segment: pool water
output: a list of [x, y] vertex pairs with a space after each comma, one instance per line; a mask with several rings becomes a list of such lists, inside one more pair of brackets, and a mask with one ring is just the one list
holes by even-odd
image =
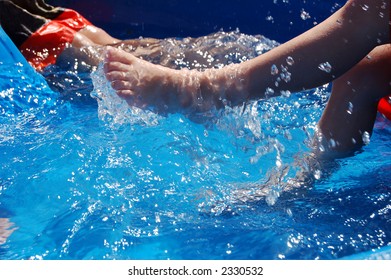
[[[0, 217], [10, 221], [13, 232], [0, 247], [0, 259], [283, 259], [338, 259], [391, 246], [391, 177], [390, 122], [379, 116], [370, 144], [353, 156], [335, 160], [322, 165], [312, 161], [310, 144], [315, 127], [330, 94], [330, 88], [326, 86], [317, 89], [250, 103], [245, 106], [231, 107], [199, 117], [197, 121], [184, 114], [157, 115], [151, 111], [128, 107], [111, 91], [98, 68], [92, 75], [75, 70], [52, 67], [45, 70], [42, 77], [18, 65], [1, 65], [0, 70], [0, 162]], [[198, 39], [167, 39], [160, 42], [163, 52], [149, 59], [177, 68], [186, 67], [192, 68], [219, 67], [251, 58], [274, 47], [277, 43], [261, 36], [250, 36], [234, 31], [217, 33]], [[217, 39], [224, 43], [215, 51]]]

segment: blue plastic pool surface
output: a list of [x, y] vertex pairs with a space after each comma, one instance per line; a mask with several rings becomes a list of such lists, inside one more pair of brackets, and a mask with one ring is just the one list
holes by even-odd
[[[282, 259], [390, 259], [391, 231], [391, 151], [390, 147], [391, 123], [379, 115], [370, 143], [353, 156], [335, 160], [323, 169], [308, 165], [309, 144], [330, 92], [327, 86], [295, 94], [262, 100], [237, 108], [227, 108], [197, 123], [181, 113], [164, 116], [126, 106], [112, 92], [98, 70], [91, 76], [54, 67], [39, 75], [30, 68], [4, 59], [0, 65], [0, 217], [9, 220], [13, 231], [4, 244], [0, 244], [0, 259]], [[237, 32], [220, 34], [225, 41], [246, 42], [247, 53], [274, 45], [266, 38], [245, 35]], [[300, 188], [287, 192], [282, 191], [283, 187], [298, 179], [297, 175], [310, 170], [309, 179]], [[258, 193], [266, 185], [270, 193], [260, 198]]]

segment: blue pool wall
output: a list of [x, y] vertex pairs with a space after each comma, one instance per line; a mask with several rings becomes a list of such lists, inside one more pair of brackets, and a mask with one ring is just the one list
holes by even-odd
[[[185, 0], [91, 0], [87, 1], [73, 0], [48, 0], [51, 4], [75, 9], [96, 25], [105, 29], [112, 35], [121, 39], [136, 38], [140, 36], [157, 38], [178, 37], [197, 37], [205, 35], [221, 30], [229, 31], [238, 28], [241, 32], [252, 35], [261, 34], [282, 43], [312, 27], [326, 18], [347, 1], [336, 0], [332, 1], [328, 0]], [[307, 12], [310, 18], [302, 19], [302, 11]]]
[[26, 67], [30, 67], [25, 59], [11, 40], [0, 25], [0, 63], [6, 63], [4, 64], [13, 63], [21, 63]]

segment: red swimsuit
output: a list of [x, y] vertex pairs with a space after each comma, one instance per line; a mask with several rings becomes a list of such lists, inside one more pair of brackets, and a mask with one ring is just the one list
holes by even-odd
[[37, 69], [42, 69], [51, 64], [55, 63], [57, 58], [68, 44], [72, 43], [73, 40], [76, 33], [87, 26], [92, 24], [88, 20], [75, 11], [70, 9], [67, 9], [60, 14], [56, 19], [50, 20], [35, 32], [20, 46], [20, 50], [27, 60], [31, 64]]

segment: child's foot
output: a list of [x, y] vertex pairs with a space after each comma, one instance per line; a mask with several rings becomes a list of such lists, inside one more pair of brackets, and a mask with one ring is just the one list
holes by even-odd
[[153, 106], [157, 111], [164, 112], [171, 112], [183, 109], [189, 112], [203, 112], [215, 108], [219, 108], [223, 106], [224, 102], [233, 100], [232, 93], [236, 93], [239, 89], [237, 81], [232, 73], [236, 74], [234, 67], [229, 66], [219, 70], [211, 69], [204, 72], [200, 72], [195, 70], [176, 70], [153, 64], [137, 58], [131, 54], [114, 48], [108, 47], [106, 54], [104, 72], [108, 80], [118, 95], [127, 101], [129, 105], [135, 106], [143, 108]]
[[193, 106], [193, 97], [192, 92], [196, 92], [199, 87], [199, 81], [198, 72], [186, 71], [179, 71], [153, 64], [137, 58], [131, 54], [114, 48], [108, 48], [105, 60], [104, 71], [107, 79], [110, 81], [113, 88], [119, 96], [127, 101], [129, 105], [137, 106], [142, 108], [151, 106], [160, 111], [174, 111], [180, 109], [185, 109]]

